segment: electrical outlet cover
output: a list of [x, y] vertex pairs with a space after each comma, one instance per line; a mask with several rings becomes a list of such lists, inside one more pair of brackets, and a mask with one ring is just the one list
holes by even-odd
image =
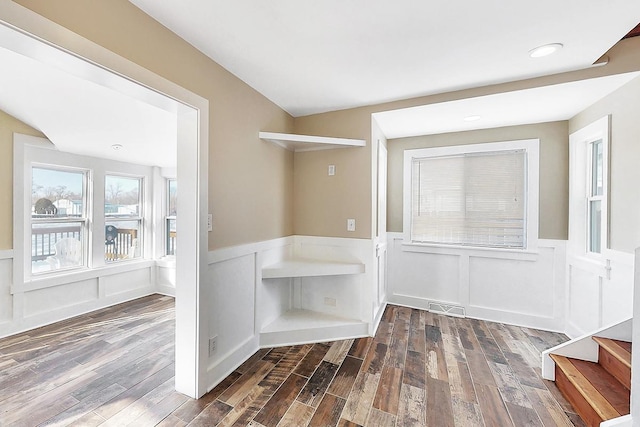
[[210, 356], [216, 351], [217, 343], [217, 336], [216, 336], [209, 339], [209, 356]]

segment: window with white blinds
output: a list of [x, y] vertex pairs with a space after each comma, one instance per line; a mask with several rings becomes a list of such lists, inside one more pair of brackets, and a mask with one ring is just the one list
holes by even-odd
[[[405, 233], [409, 224], [409, 239], [412, 243], [437, 244], [482, 247], [526, 249], [530, 221], [534, 220], [537, 231], [537, 208], [533, 219], [530, 213], [530, 178], [529, 173], [532, 143], [522, 144], [528, 141], [513, 141], [505, 143], [478, 144], [470, 146], [442, 147], [428, 149], [408, 150], [405, 154]], [[537, 190], [535, 202], [537, 206]]]

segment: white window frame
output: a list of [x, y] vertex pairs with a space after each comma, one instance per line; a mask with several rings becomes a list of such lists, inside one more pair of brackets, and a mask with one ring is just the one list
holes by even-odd
[[[610, 116], [608, 115], [569, 135], [570, 151], [570, 192], [569, 215], [569, 248], [574, 256], [581, 256], [594, 261], [602, 261], [609, 247], [608, 219], [609, 215], [609, 161], [610, 139]], [[603, 163], [602, 178], [603, 194], [595, 197], [591, 195], [593, 174], [592, 143], [602, 140], [603, 156]], [[601, 210], [600, 237], [601, 241], [600, 252], [590, 252], [591, 224], [590, 211], [589, 207], [592, 200], [601, 200]]]
[[[604, 180], [605, 166], [604, 168], [605, 151], [604, 142], [601, 138], [588, 143], [588, 168], [589, 175], [587, 188], [588, 190], [586, 195], [587, 199], [587, 252], [600, 254], [603, 248], [602, 243], [603, 230], [602, 223], [602, 214], [600, 220], [600, 243], [598, 251], [593, 251], [592, 244], [593, 235], [592, 230], [594, 229], [593, 224], [594, 219], [592, 215], [591, 205], [596, 202], [600, 202], [601, 214], [606, 194], [604, 187], [605, 178]], [[594, 174], [596, 173], [596, 169], [594, 166], [594, 150], [597, 143], [602, 147], [602, 157], [603, 161], [602, 168], [602, 194], [598, 195], [594, 193]]]
[[[82, 260], [80, 265], [74, 266], [69, 266], [57, 269], [38, 272], [34, 272], [30, 268], [30, 276], [42, 276], [75, 270], [81, 270], [89, 268], [89, 250], [91, 246], [90, 235], [89, 231], [90, 225], [90, 204], [92, 193], [89, 183], [91, 180], [91, 170], [88, 169], [55, 164], [35, 162], [31, 162], [27, 167], [30, 176], [25, 178], [28, 182], [29, 187], [32, 188], [33, 180], [33, 168], [44, 169], [64, 172], [83, 173], [83, 179], [82, 187], [83, 195], [83, 208], [81, 217], [47, 218], [34, 218], [31, 212], [31, 197], [32, 191], [29, 191], [29, 211], [25, 212], [28, 217], [28, 223], [25, 234], [29, 234], [29, 242], [28, 249], [32, 246], [31, 242], [33, 231], [33, 225], [38, 224], [58, 224], [81, 223], [79, 234], [82, 247]], [[29, 265], [32, 265], [31, 257], [29, 256]]]
[[[107, 173], [119, 175], [128, 175], [144, 177], [142, 194], [149, 194], [148, 182], [152, 179], [152, 167], [63, 152], [59, 150], [46, 138], [32, 136], [15, 133], [13, 148], [13, 216], [14, 220], [13, 239], [14, 255], [12, 293], [57, 286], [75, 281], [87, 280], [118, 272], [130, 271], [154, 265], [155, 261], [148, 258], [141, 257], [126, 263], [105, 263], [104, 256], [105, 225], [104, 210], [104, 178]], [[88, 259], [83, 269], [69, 269], [52, 271], [46, 274], [31, 275], [31, 166], [36, 164], [91, 171], [88, 177], [87, 186], [89, 190], [88, 199], [87, 240], [90, 246], [87, 251]], [[150, 201], [145, 200], [143, 210], [145, 217], [143, 235], [151, 235], [149, 216], [152, 209], [148, 205]], [[148, 256], [151, 252], [148, 241], [141, 249], [143, 256]]]
[[[169, 209], [170, 205], [170, 188], [171, 182], [175, 182], [177, 186], [177, 183], [177, 178], [165, 178], [165, 197], [163, 209], [164, 209], [164, 219], [163, 223], [164, 225], [163, 232], [164, 241], [163, 245], [164, 251], [164, 256], [175, 256], [175, 254], [168, 254], [169, 249], [168, 245], [170, 229], [169, 224], [170, 220], [177, 221], [177, 211], [175, 215], [170, 215]], [[177, 193], [177, 187], [176, 188]]]
[[136, 221], [138, 224], [137, 244], [136, 245], [138, 255], [130, 256], [109, 261], [106, 260], [106, 244], [104, 250], [105, 262], [109, 263], [122, 262], [126, 262], [138, 259], [144, 258], [144, 248], [145, 212], [146, 197], [145, 192], [145, 176], [125, 174], [120, 172], [113, 172], [107, 171], [104, 176], [105, 188], [105, 201], [106, 203], [106, 183], [107, 177], [125, 178], [138, 180], [139, 184], [138, 206], [139, 211], [137, 216], [131, 216], [121, 217], [108, 215], [105, 211], [105, 204], [104, 202], [102, 211], [104, 216], [105, 223], [132, 222]]
[[[520, 140], [440, 147], [405, 150], [404, 155], [403, 182], [403, 245], [410, 246], [440, 247], [513, 252], [536, 252], [538, 247], [539, 183], [539, 139]], [[411, 237], [412, 193], [412, 164], [415, 159], [461, 155], [466, 154], [495, 152], [525, 150], [526, 168], [525, 192], [527, 199], [526, 205], [525, 238], [525, 248], [501, 248], [466, 245], [465, 246], [433, 243], [421, 243], [412, 241]]]

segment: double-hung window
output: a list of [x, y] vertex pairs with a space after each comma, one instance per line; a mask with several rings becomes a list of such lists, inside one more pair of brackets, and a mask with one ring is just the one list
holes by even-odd
[[505, 142], [406, 150], [404, 165], [404, 222], [405, 242], [409, 243], [513, 249], [531, 249], [537, 239], [538, 155], [538, 139]]
[[147, 223], [151, 210], [145, 206], [153, 204], [145, 200], [145, 179], [151, 179], [153, 172], [151, 167], [57, 151], [49, 140], [23, 135], [15, 135], [13, 168], [16, 187], [13, 193], [14, 223], [14, 247], [24, 248], [15, 257], [14, 279], [19, 287], [23, 282], [34, 280], [41, 286], [56, 286], [57, 281], [49, 281], [49, 277], [61, 277], [81, 272], [82, 277], [103, 274], [98, 271], [106, 265], [116, 267], [114, 271], [127, 267], [113, 265], [120, 261], [131, 259], [141, 259], [145, 254], [143, 240], [152, 229]]
[[589, 143], [589, 151], [590, 163], [589, 173], [590, 177], [589, 182], [589, 190], [587, 194], [588, 204], [588, 251], [592, 253], [601, 253], [602, 247], [602, 208], [604, 192], [604, 185], [603, 187], [604, 178], [603, 174], [604, 168], [604, 164], [603, 160], [604, 154], [604, 146], [602, 138]]
[[40, 165], [31, 165], [31, 273], [36, 274], [54, 270], [69, 269], [86, 266], [88, 242], [88, 211], [87, 194], [88, 170]]
[[605, 116], [570, 135], [570, 193], [569, 216], [569, 245], [572, 252], [576, 254], [583, 254], [592, 259], [598, 259], [607, 248], [608, 234], [608, 169], [609, 135], [609, 116]]
[[142, 178], [116, 175], [105, 175], [105, 201], [104, 205], [105, 225], [105, 261], [110, 262], [141, 257], [141, 249], [143, 224], [142, 205]]
[[165, 255], [175, 255], [177, 239], [176, 225], [177, 211], [177, 179], [167, 179], [167, 190], [165, 226]]

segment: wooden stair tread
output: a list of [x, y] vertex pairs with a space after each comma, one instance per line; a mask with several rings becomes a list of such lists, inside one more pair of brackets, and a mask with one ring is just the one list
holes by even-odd
[[603, 348], [622, 363], [629, 368], [631, 368], [631, 343], [622, 341], [599, 337], [593, 336], [593, 340], [597, 342], [599, 346]]
[[580, 372], [621, 415], [629, 414], [630, 410], [630, 392], [616, 378], [603, 368], [600, 364], [592, 362], [575, 359], [570, 359], [571, 362]]
[[612, 340], [622, 347], [631, 354], [632, 352], [632, 344], [631, 342], [616, 340]]
[[[606, 420], [618, 417], [629, 413], [629, 391], [612, 376], [596, 363], [577, 360], [558, 355], [552, 354], [550, 356], [554, 361], [559, 369], [564, 373], [568, 380], [576, 389], [594, 410], [602, 420]], [[593, 385], [592, 380], [599, 386], [604, 386], [604, 395]], [[603, 379], [595, 379], [601, 375]], [[608, 401], [612, 398], [613, 402]]]

